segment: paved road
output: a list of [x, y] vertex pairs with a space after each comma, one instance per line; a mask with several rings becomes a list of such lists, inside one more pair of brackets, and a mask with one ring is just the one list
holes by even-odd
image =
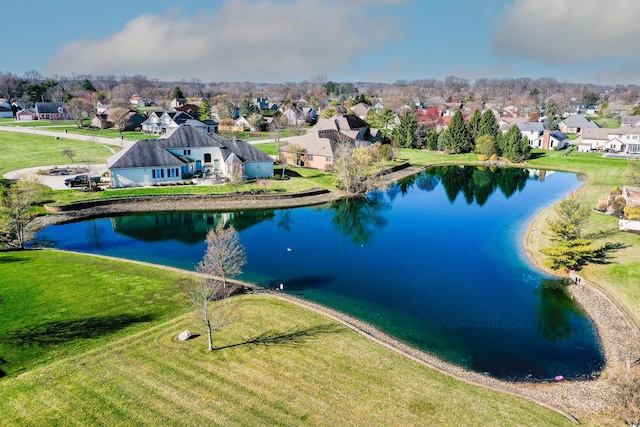
[[52, 138], [77, 140], [105, 144], [114, 145], [126, 148], [132, 145], [135, 141], [124, 140], [116, 138], [110, 138], [98, 136], [69, 133], [65, 133], [60, 131], [45, 130], [35, 127], [18, 127], [16, 126], [0, 125], [0, 132], [11, 132], [27, 134], [31, 134], [54, 137]]

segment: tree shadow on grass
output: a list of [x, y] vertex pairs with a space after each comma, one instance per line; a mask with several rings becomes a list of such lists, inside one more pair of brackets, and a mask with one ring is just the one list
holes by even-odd
[[86, 319], [58, 321], [45, 323], [33, 326], [19, 331], [11, 332], [6, 335], [6, 339], [14, 341], [19, 345], [38, 345], [43, 346], [60, 344], [79, 339], [88, 339], [95, 338], [115, 332], [133, 324], [153, 321], [153, 317], [149, 315], [138, 315], [122, 314], [117, 315], [84, 318]]
[[214, 348], [214, 350], [218, 350], [242, 346], [274, 346], [272, 345], [294, 347], [301, 345], [306, 341], [323, 335], [340, 333], [343, 329], [338, 325], [330, 324], [325, 325], [320, 325], [308, 328], [295, 328], [288, 331], [267, 331], [253, 338], [242, 342]]
[[26, 258], [18, 257], [19, 256], [9, 255], [11, 256], [6, 256], [0, 257], [0, 264], [6, 264], [11, 263], [24, 262], [28, 261], [31, 262], [31, 260], [27, 260]]

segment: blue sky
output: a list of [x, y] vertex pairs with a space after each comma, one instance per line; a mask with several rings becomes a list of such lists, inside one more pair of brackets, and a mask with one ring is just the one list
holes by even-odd
[[628, 83], [640, 84], [640, 26], [635, 22], [640, 13], [640, 3], [636, 0], [512, 0], [194, 0], [177, 1], [113, 0], [106, 2], [32, 0], [28, 3], [3, 2], [1, 11], [4, 33], [12, 35], [0, 51], [0, 71], [23, 75], [25, 71], [35, 69], [47, 76], [82, 74], [144, 75], [163, 80], [177, 80], [278, 82], [307, 80], [319, 74], [335, 81], [366, 81], [385, 82], [454, 76], [475, 79], [482, 77], [552, 77], [562, 81], [609, 84]]

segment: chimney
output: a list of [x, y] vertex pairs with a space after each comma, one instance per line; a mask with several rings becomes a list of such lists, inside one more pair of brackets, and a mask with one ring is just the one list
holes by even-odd
[[550, 131], [548, 130], [544, 130], [543, 133], [542, 143], [542, 147], [540, 148], [547, 150], [549, 149], [550, 139]]

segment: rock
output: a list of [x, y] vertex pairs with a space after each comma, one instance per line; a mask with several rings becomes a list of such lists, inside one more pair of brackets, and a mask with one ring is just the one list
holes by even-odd
[[178, 340], [183, 341], [184, 341], [188, 340], [191, 336], [191, 334], [189, 330], [185, 330], [178, 335]]

